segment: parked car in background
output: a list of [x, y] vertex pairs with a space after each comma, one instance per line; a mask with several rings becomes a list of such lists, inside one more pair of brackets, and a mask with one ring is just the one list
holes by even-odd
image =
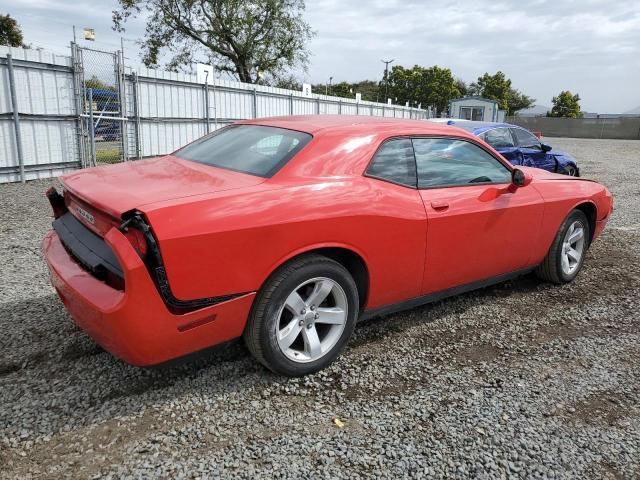
[[103, 122], [94, 128], [94, 133], [96, 141], [112, 142], [120, 140], [120, 126], [116, 123]]
[[534, 271], [544, 280], [559, 284], [572, 281], [581, 269], [588, 247], [601, 233], [614, 207], [609, 190], [596, 182], [560, 176], [529, 167], [515, 168], [480, 139], [465, 131], [418, 120], [323, 115], [265, 118], [242, 121], [217, 131], [163, 157], [77, 171], [60, 178], [65, 192], [47, 191], [54, 214], [53, 228], [42, 242], [54, 287], [74, 320], [109, 352], [134, 365], [156, 365], [242, 336], [255, 358], [276, 373], [299, 376], [316, 371], [331, 363], [344, 348], [358, 319], [388, 314]]
[[495, 149], [514, 165], [540, 168], [552, 172], [579, 177], [580, 173], [576, 160], [570, 154], [553, 149], [550, 145], [543, 143], [531, 132], [519, 126], [506, 123], [482, 122], [459, 119], [429, 119], [433, 122], [442, 123], [464, 129], [481, 138]]

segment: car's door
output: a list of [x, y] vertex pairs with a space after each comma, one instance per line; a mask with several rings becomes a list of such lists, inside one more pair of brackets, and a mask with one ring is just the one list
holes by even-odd
[[541, 143], [537, 137], [527, 130], [518, 127], [514, 127], [510, 129], [516, 141], [517, 146], [522, 155], [523, 159], [522, 165], [535, 167], [554, 172], [556, 171], [556, 162], [554, 157], [543, 150]]
[[533, 186], [516, 188], [511, 181], [511, 171], [498, 159], [478, 144], [469, 140], [450, 138], [413, 138], [413, 143], [416, 161], [419, 191], [424, 204], [428, 222], [423, 295], [487, 279], [529, 267], [531, 262], [531, 252], [539, 231], [543, 212], [543, 199]]
[[515, 143], [509, 128], [501, 127], [499, 128], [494, 128], [487, 131], [483, 134], [482, 138], [508, 160], [513, 165], [522, 165], [522, 154]]
[[395, 303], [420, 296], [422, 287], [427, 224], [426, 214], [417, 188], [416, 167], [411, 139], [406, 137], [386, 139], [375, 153], [366, 171], [365, 175], [373, 180], [370, 185], [371, 213], [380, 218], [380, 228], [369, 231], [363, 231], [362, 234], [371, 237], [373, 241], [368, 253], [372, 259], [368, 265], [371, 277], [368, 304], [375, 306]]

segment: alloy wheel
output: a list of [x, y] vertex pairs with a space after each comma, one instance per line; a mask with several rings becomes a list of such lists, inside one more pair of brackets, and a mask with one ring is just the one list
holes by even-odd
[[338, 282], [326, 277], [317, 277], [306, 281], [297, 286], [288, 296], [278, 313], [278, 320], [276, 324], [276, 334], [279, 347], [286, 357], [294, 362], [305, 363], [317, 360], [332, 350], [341, 337], [346, 325], [348, 313], [348, 302], [346, 294]]
[[574, 177], [577, 176], [577, 169], [574, 167], [570, 165], [566, 167], [565, 170], [566, 175]]
[[562, 270], [565, 275], [572, 275], [577, 268], [579, 268], [584, 253], [585, 239], [585, 230], [583, 224], [579, 221], [574, 221], [568, 228], [563, 240], [561, 256], [561, 266]]

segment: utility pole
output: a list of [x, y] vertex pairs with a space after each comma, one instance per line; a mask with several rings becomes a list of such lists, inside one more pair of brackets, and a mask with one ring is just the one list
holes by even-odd
[[330, 75], [328, 84], [325, 84], [325, 95], [329, 95], [331, 92], [332, 76], [331, 77]]
[[385, 65], [384, 75], [385, 89], [385, 103], [388, 96], [388, 68], [389, 64], [393, 62], [395, 60], [393, 59], [389, 60], [381, 60]]

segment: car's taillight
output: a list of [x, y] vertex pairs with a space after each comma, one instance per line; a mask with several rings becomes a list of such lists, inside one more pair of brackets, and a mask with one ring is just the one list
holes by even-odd
[[128, 226], [124, 234], [129, 241], [137, 252], [142, 256], [146, 256], [148, 249], [146, 240], [144, 234], [139, 230], [133, 227]]
[[68, 210], [65, 204], [64, 197], [58, 193], [55, 187], [51, 187], [47, 190], [46, 195], [50, 203], [53, 210], [54, 218], [56, 219], [67, 213]]

